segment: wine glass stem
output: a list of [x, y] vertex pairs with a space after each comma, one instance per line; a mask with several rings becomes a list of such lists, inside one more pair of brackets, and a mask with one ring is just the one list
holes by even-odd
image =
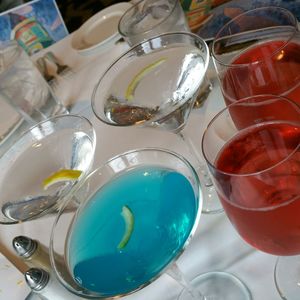
[[194, 289], [192, 285], [190, 283], [185, 277], [184, 275], [179, 268], [176, 263], [173, 263], [169, 268], [167, 272], [167, 274], [171, 277], [185, 289], [190, 294], [191, 298], [191, 299], [198, 300], [207, 300], [204, 295], [201, 294], [198, 290]]
[[201, 179], [205, 186], [205, 187], [209, 188], [213, 186], [213, 184], [206, 165], [205, 164], [199, 153], [196, 149], [195, 146], [191, 140], [187, 135], [182, 133], [183, 132], [178, 132], [177, 134], [187, 145], [192, 156], [196, 159], [197, 163], [196, 170], [198, 171], [197, 173], [202, 177]]

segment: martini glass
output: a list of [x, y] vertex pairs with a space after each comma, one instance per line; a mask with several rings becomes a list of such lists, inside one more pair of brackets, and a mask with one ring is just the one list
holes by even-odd
[[[280, 256], [275, 269], [275, 277], [276, 285], [283, 299], [299, 299], [300, 253], [300, 216], [300, 173], [299, 169], [300, 155], [300, 108], [295, 102], [283, 97], [272, 95], [259, 95], [240, 100], [232, 104], [215, 116], [208, 126], [203, 136], [202, 145], [204, 155], [209, 165], [216, 188], [225, 211], [233, 225], [244, 240], [254, 247], [267, 253]], [[245, 114], [246, 118], [239, 118]]]
[[[21, 135], [16, 143], [4, 153], [0, 158], [0, 165], [1, 169], [0, 180], [0, 202], [1, 206], [0, 215], [0, 224], [12, 224], [29, 220], [40, 217], [48, 213], [56, 211], [61, 204], [63, 198], [77, 182], [81, 180], [89, 170], [93, 161], [96, 135], [92, 125], [86, 118], [71, 114], [52, 117], [32, 127]], [[51, 184], [44, 185], [44, 179], [49, 178], [56, 173], [56, 180], [54, 176]], [[75, 170], [76, 178], [66, 178], [73, 174], [71, 170]], [[58, 173], [65, 170], [63, 179], [62, 177], [63, 173]]]
[[[67, 214], [63, 206], [55, 221], [51, 236], [50, 249], [51, 263], [60, 282], [71, 292], [83, 298], [98, 299], [108, 299], [127, 295], [141, 289], [152, 282], [166, 271], [189, 290], [188, 294], [195, 295], [192, 299], [203, 300], [208, 299], [198, 292], [193, 292], [175, 264], [176, 260], [189, 243], [197, 227], [200, 218], [202, 202], [199, 181], [196, 172], [187, 160], [178, 154], [167, 150], [155, 148], [144, 148], [123, 153], [109, 160], [102, 166], [93, 171], [73, 189], [65, 205], [75, 197], [81, 203], [77, 210]], [[234, 278], [234, 286], [227, 280], [227, 284], [216, 299], [251, 299], [243, 296], [245, 288], [235, 286], [238, 279]], [[235, 288], [239, 297], [234, 298], [224, 297], [231, 288]], [[218, 279], [213, 276], [213, 283], [217, 285]], [[214, 291], [209, 292], [214, 295]]]
[[191, 152], [198, 162], [197, 170], [200, 181], [204, 183], [203, 190], [204, 198], [203, 213], [214, 213], [222, 210], [218, 197], [214, 194], [214, 189], [204, 161], [199, 155], [189, 137], [181, 132], [186, 124], [204, 78], [209, 63], [209, 52], [206, 44], [199, 36], [186, 32], [174, 32], [160, 35], [136, 45], [126, 52], [113, 63], [99, 80], [92, 97], [92, 107], [97, 118], [108, 125], [117, 126], [133, 126], [148, 127], [166, 130], [175, 133], [187, 143]]

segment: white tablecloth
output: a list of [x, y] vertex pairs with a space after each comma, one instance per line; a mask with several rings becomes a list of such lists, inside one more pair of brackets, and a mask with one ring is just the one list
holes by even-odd
[[[70, 47], [70, 36], [47, 49], [52, 51], [65, 63], [72, 67], [74, 73], [59, 79], [59, 84], [55, 87], [55, 91], [63, 103], [71, 107], [71, 112], [79, 113], [88, 117], [95, 127], [97, 134], [97, 140], [96, 153], [94, 165], [97, 166], [111, 157], [126, 150], [147, 146], [154, 146], [168, 148], [181, 154], [193, 161], [185, 144], [174, 134], [157, 130], [137, 128], [119, 128], [106, 125], [102, 123], [93, 116], [90, 106], [90, 101], [93, 89], [100, 76], [113, 60], [129, 47], [124, 43], [120, 43], [107, 51], [85, 57], [78, 54]], [[255, 250], [242, 241], [224, 214], [217, 215], [202, 215], [198, 229], [191, 243], [178, 261], [179, 266], [188, 279], [206, 271], [221, 270], [230, 272], [236, 275], [246, 283], [252, 294], [254, 300], [273, 300], [280, 299], [273, 280], [273, 271], [276, 257], [259, 252]], [[15, 235], [25, 235], [38, 240], [45, 244], [49, 244], [49, 238], [54, 216], [49, 216], [41, 219], [16, 225], [0, 226], [0, 251], [9, 257], [21, 270], [25, 269], [21, 262], [15, 257], [11, 245], [11, 241]], [[186, 130], [199, 150], [204, 124], [224, 105], [216, 79], [213, 79], [214, 89], [203, 107], [192, 112]], [[175, 299], [181, 288], [175, 281], [165, 274], [157, 280], [142, 290], [123, 299], [132, 300], [162, 300]], [[1, 276], [0, 300], [22, 300], [30, 290], [23, 284], [22, 294], [16, 293], [14, 288], [10, 285], [8, 276]], [[12, 276], [19, 276], [17, 269], [11, 269]], [[213, 66], [208, 76], [214, 77]]]

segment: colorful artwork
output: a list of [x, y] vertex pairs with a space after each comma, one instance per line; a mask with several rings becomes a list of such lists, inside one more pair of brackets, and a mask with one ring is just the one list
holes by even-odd
[[188, 22], [190, 29], [194, 32], [195, 32], [211, 17], [211, 10], [229, 0], [180, 0]]
[[42, 49], [46, 48], [56, 42], [65, 37], [68, 33], [55, 1], [53, 0], [35, 0], [7, 11], [0, 14], [0, 41], [4, 41], [14, 39], [24, 48], [29, 55], [32, 55]]

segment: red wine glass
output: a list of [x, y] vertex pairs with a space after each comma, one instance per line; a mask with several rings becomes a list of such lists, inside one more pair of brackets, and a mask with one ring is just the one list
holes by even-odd
[[277, 7], [264, 7], [247, 11], [239, 15], [223, 26], [214, 39], [212, 46], [212, 55], [224, 98], [227, 105], [235, 101], [252, 95], [269, 94], [281, 95], [295, 101], [300, 105], [300, 35], [298, 30], [296, 17], [289, 11], [283, 8]]
[[[280, 256], [275, 269], [275, 275], [276, 285], [283, 299], [299, 299], [299, 287], [297, 283], [300, 277], [300, 184], [300, 107], [294, 102], [284, 97], [272, 95], [257, 95], [237, 101], [230, 105], [215, 116], [209, 124], [203, 136], [202, 143], [203, 153], [212, 175], [212, 179], [224, 209], [231, 222], [243, 239], [254, 247], [264, 252]], [[247, 116], [244, 121], [240, 122], [243, 116]]]

